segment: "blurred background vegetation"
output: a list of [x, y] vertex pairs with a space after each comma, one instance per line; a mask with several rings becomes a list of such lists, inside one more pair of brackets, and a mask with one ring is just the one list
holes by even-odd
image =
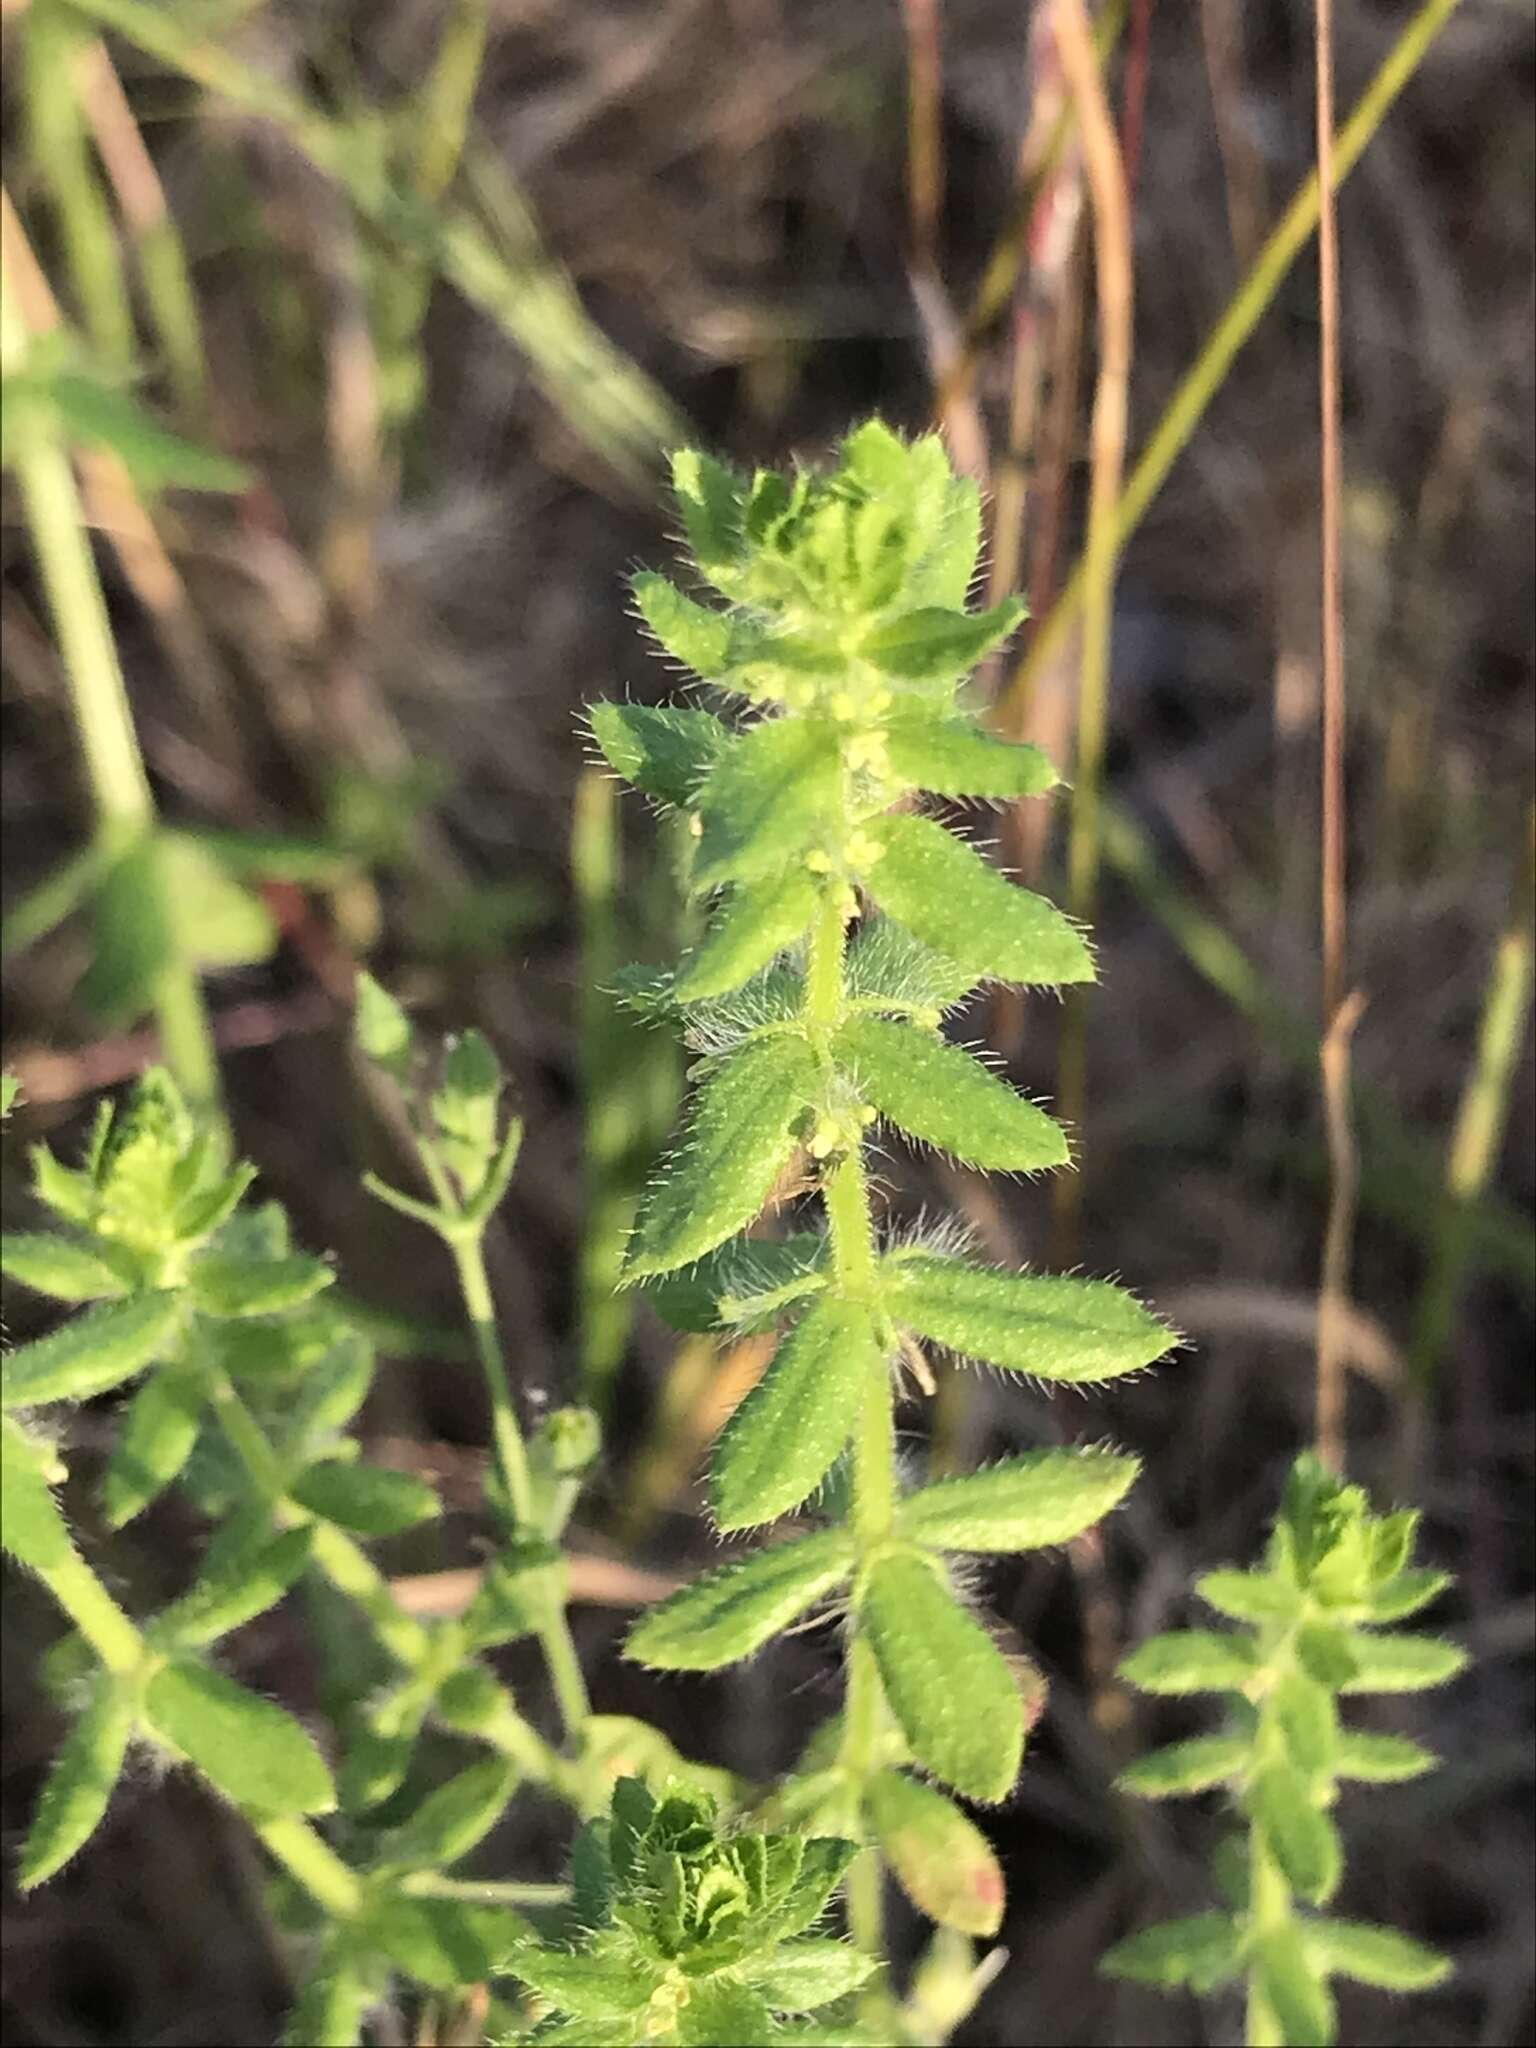
[[[528, 1402], [591, 1397], [606, 1413], [610, 1456], [580, 1524], [577, 1623], [599, 1707], [655, 1717], [691, 1754], [766, 1778], [836, 1703], [834, 1655], [814, 1636], [719, 1679], [658, 1687], [617, 1661], [633, 1606], [712, 1553], [695, 1492], [700, 1451], [763, 1358], [676, 1337], [608, 1292], [634, 1196], [676, 1105], [680, 1058], [612, 1005], [610, 974], [687, 936], [665, 834], [590, 769], [579, 710], [593, 695], [670, 689], [626, 609], [623, 571], [668, 559], [661, 452], [686, 435], [739, 462], [811, 458], [872, 409], [911, 430], [936, 419], [992, 495], [991, 578], [1031, 596], [1024, 665], [987, 677], [1014, 728], [1074, 761], [1080, 641], [1058, 598], [1083, 541], [1096, 344], [1089, 184], [1044, 0], [5, 0], [7, 424], [47, 415], [74, 458], [5, 487], [1, 533], [5, 1053], [29, 1099], [9, 1134], [5, 1221], [31, 1221], [23, 1143], [78, 1137], [93, 1099], [165, 1047], [194, 1086], [213, 1084], [201, 981], [234, 1135], [380, 1337], [388, 1359], [362, 1423], [369, 1456], [432, 1474], [455, 1513], [387, 1554], [420, 1602], [462, 1600], [486, 1436], [445, 1264], [356, 1188], [363, 1166], [401, 1167], [402, 1136], [347, 1052], [351, 975], [365, 957], [431, 1025], [484, 1028], [511, 1069], [529, 1136], [492, 1253], [505, 1335]], [[1128, 443], [1132, 467], [1245, 276], [1252, 327], [1129, 539], [1116, 586], [1087, 1101], [1075, 1205], [892, 1153], [883, 1187], [892, 1220], [958, 1207], [997, 1257], [1119, 1273], [1191, 1336], [1178, 1362], [1075, 1413], [1064, 1401], [952, 1377], [932, 1415], [938, 1456], [967, 1460], [1089, 1426], [1142, 1453], [1148, 1473], [1101, 1546], [995, 1574], [988, 1597], [1049, 1673], [1052, 1703], [1014, 1801], [988, 1821], [1009, 1872], [1008, 1966], [960, 2036], [973, 2044], [1218, 2039], [1193, 2008], [1097, 1980], [1095, 1957], [1149, 1909], [1195, 1910], [1214, 1816], [1128, 1812], [1108, 1788], [1121, 1761], [1179, 1727], [1111, 1679], [1125, 1645], [1182, 1617], [1192, 1571], [1251, 1553], [1310, 1420], [1318, 1267], [1330, 1177], [1320, 1098], [1317, 276], [1308, 222], [1265, 272], [1261, 253], [1313, 162], [1311, 9], [1303, 0], [1130, 1], [1096, 20], [1131, 193], [1136, 309]], [[1534, 2035], [1531, 1879], [1533, 1092], [1529, 1037], [1533, 534], [1532, 17], [1523, 0], [1336, 8], [1340, 119], [1413, 23], [1437, 28], [1340, 196], [1351, 986], [1367, 999], [1352, 1049], [1360, 1180], [1347, 1344], [1351, 1472], [1426, 1511], [1429, 1551], [1460, 1575], [1446, 1620], [1477, 1660], [1452, 1693], [1403, 1707], [1448, 1768], [1351, 1813], [1353, 1909], [1451, 1949], [1455, 1983], [1399, 2012], [1370, 1997], [1343, 2015], [1351, 2042], [1516, 2043]], [[3, 2001], [14, 2048], [270, 2040], [285, 2008], [287, 1965], [243, 1831], [189, 1783], [140, 1776], [80, 1864], [5, 1919]], [[15, 1845], [59, 1729], [34, 1665], [56, 1622], [33, 1588], [8, 1580], [3, 1835]], [[964, 1019], [1032, 1093], [1058, 1093], [1059, 1008], [1009, 998]], [[299, 1618], [279, 1612], [234, 1639], [242, 1677], [318, 1714], [327, 1688]], [[129, 1602], [180, 1584], [197, 1522], [168, 1502], [109, 1548]], [[485, 1868], [553, 1876], [565, 1855], [559, 1816], [518, 1803]], [[1065, 809], [991, 823], [1013, 863], [1064, 893]], [[85, 1475], [113, 1420], [101, 1403], [74, 1446]], [[433, 2039], [402, 2011], [377, 2041]], [[120, 669], [145, 770], [122, 741]], [[43, 1327], [14, 1297], [10, 1341]]]

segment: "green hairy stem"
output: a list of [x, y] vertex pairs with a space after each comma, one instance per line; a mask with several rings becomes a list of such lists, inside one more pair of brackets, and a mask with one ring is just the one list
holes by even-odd
[[[1084, 938], [1052, 905], [1012, 884], [962, 838], [911, 808], [920, 793], [998, 800], [1045, 793], [1058, 778], [1039, 750], [992, 739], [960, 693], [965, 678], [1018, 624], [1018, 603], [967, 611], [981, 536], [978, 499], [933, 438], [908, 444], [874, 421], [848, 437], [829, 473], [737, 477], [694, 451], [676, 457], [672, 474], [697, 573], [725, 602], [711, 608], [653, 574], [635, 579], [640, 611], [663, 649], [747, 713], [735, 723], [705, 710], [598, 705], [592, 729], [611, 767], [692, 825], [693, 886], [711, 910], [704, 939], [675, 974], [629, 982], [637, 1006], [673, 1013], [701, 1057], [686, 1134], [640, 1207], [627, 1275], [684, 1329], [781, 1328], [776, 1356], [722, 1433], [711, 1467], [711, 1502], [722, 1531], [747, 1531], [799, 1510], [817, 1527], [710, 1573], [639, 1623], [627, 1654], [653, 1668], [708, 1669], [748, 1655], [832, 1598], [846, 1609], [847, 1689], [841, 1736], [797, 1812], [850, 1830], [863, 1846], [848, 1881], [849, 1924], [860, 1950], [882, 1956], [881, 1864], [891, 1866], [923, 1909], [972, 1935], [996, 1931], [1002, 1883], [978, 1834], [938, 1785], [986, 1803], [1011, 1791], [1036, 1702], [951, 1576], [950, 1553], [1020, 1551], [1082, 1533], [1126, 1493], [1136, 1461], [1096, 1447], [1034, 1453], [968, 1477], [910, 1489], [897, 1465], [897, 1372], [929, 1346], [1041, 1379], [1080, 1383], [1144, 1369], [1170, 1347], [1174, 1335], [1129, 1296], [1105, 1283], [1007, 1273], [948, 1251], [881, 1239], [864, 1158], [877, 1125], [986, 1169], [1038, 1171], [1067, 1163], [1066, 1134], [942, 1034], [941, 1019], [985, 979], [1054, 987], [1094, 978]], [[798, 1159], [820, 1194], [822, 1232], [760, 1233], [758, 1221]], [[944, 1849], [969, 1857], [973, 1881], [941, 1900], [934, 1870]], [[890, 2022], [891, 2001], [877, 1981], [863, 2000], [868, 2023]]]

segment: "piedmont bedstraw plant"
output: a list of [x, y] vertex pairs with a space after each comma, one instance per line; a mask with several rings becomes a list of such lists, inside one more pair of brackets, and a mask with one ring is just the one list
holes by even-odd
[[[695, 451], [674, 459], [673, 482], [697, 571], [726, 603], [706, 606], [652, 573], [634, 579], [639, 611], [665, 651], [746, 713], [732, 723], [705, 709], [598, 704], [591, 725], [611, 767], [692, 825], [691, 887], [711, 905], [705, 936], [675, 972], [631, 978], [630, 1000], [677, 1017], [699, 1057], [685, 1136], [642, 1203], [626, 1271], [684, 1329], [782, 1331], [768, 1370], [728, 1423], [712, 1455], [709, 1501], [723, 1534], [755, 1529], [809, 1506], [821, 1525], [714, 1570], [648, 1615], [628, 1638], [628, 1656], [656, 1670], [711, 1670], [743, 1658], [829, 1602], [846, 1616], [846, 1701], [834, 1747], [821, 1744], [783, 1808], [868, 1845], [847, 1880], [850, 1927], [864, 1954], [882, 1957], [881, 1855], [925, 1910], [974, 1935], [995, 1932], [1003, 1909], [1001, 1878], [976, 1830], [947, 1794], [996, 1803], [1013, 1788], [1038, 1694], [977, 1617], [951, 1559], [1058, 1545], [1095, 1524], [1131, 1487], [1137, 1461], [1096, 1446], [1032, 1451], [973, 1474], [909, 1488], [897, 1462], [895, 1415], [903, 1364], [925, 1380], [924, 1344], [1035, 1379], [1078, 1386], [1146, 1368], [1176, 1340], [1138, 1301], [1103, 1281], [1008, 1272], [959, 1254], [951, 1241], [882, 1242], [871, 1201], [865, 1148], [882, 1125], [977, 1168], [1026, 1173], [1068, 1164], [1068, 1138], [1055, 1122], [942, 1033], [941, 1020], [983, 979], [1053, 987], [1095, 978], [1086, 940], [1051, 904], [1015, 885], [948, 827], [912, 807], [921, 795], [1002, 800], [1045, 793], [1058, 779], [1042, 752], [988, 735], [960, 699], [960, 683], [1020, 620], [1017, 602], [968, 613], [981, 533], [976, 487], [954, 476], [937, 438], [905, 444], [876, 420], [848, 436], [830, 473], [738, 477]], [[822, 1227], [770, 1240], [749, 1234], [803, 1157], [820, 1199]], [[890, 2023], [894, 2010], [877, 1984], [864, 2011]]]
[[[361, 1462], [344, 1429], [366, 1396], [374, 1358], [346, 1311], [327, 1298], [334, 1275], [326, 1262], [291, 1251], [281, 1210], [247, 1201], [252, 1169], [224, 1167], [218, 1137], [196, 1124], [170, 1076], [152, 1069], [120, 1107], [102, 1104], [81, 1168], [34, 1148], [35, 1194], [65, 1228], [4, 1235], [0, 1258], [9, 1279], [83, 1311], [50, 1335], [7, 1354], [0, 1374], [1, 1546], [42, 1580], [73, 1627], [46, 1657], [46, 1677], [73, 1720], [20, 1853], [19, 1884], [27, 1891], [61, 1871], [95, 1833], [134, 1748], [188, 1764], [246, 1817], [287, 1878], [278, 1913], [308, 1944], [306, 1974], [284, 2039], [297, 2048], [358, 2043], [366, 2013], [402, 1979], [453, 2006], [513, 1969], [538, 1992], [544, 1952], [585, 1927], [558, 1887], [459, 1879], [451, 1873], [497, 1822], [520, 1784], [538, 1785], [586, 1817], [605, 1810], [617, 1777], [628, 1773], [627, 1813], [646, 1797], [641, 1778], [698, 1809], [682, 1845], [703, 1874], [687, 1926], [632, 2002], [647, 2041], [701, 2039], [677, 2018], [697, 1980], [701, 2013], [722, 2011], [722, 1950], [704, 1938], [731, 1917], [705, 1847], [718, 1836], [706, 1802], [736, 1792], [729, 1774], [691, 1765], [648, 1725], [590, 1711], [566, 1621], [559, 1541], [598, 1443], [588, 1411], [558, 1409], [525, 1442], [514, 1411], [485, 1286], [481, 1236], [515, 1163], [520, 1129], [499, 1116], [502, 1077], [486, 1043], [471, 1033], [450, 1047], [424, 1103], [412, 1028], [392, 999], [364, 980], [358, 1037], [405, 1087], [433, 1207], [376, 1185], [377, 1192], [442, 1235], [456, 1261], [490, 1390], [497, 1473], [489, 1494], [506, 1532], [464, 1614], [428, 1627], [401, 1608], [363, 1544], [438, 1514], [436, 1495], [418, 1478]], [[61, 1404], [135, 1384], [99, 1489], [103, 1519], [120, 1528], [179, 1480], [218, 1525], [189, 1588], [151, 1620], [133, 1620], [83, 1556], [52, 1492], [68, 1476], [53, 1418]], [[394, 1676], [342, 1712], [337, 1771], [298, 1720], [217, 1668], [216, 1645], [282, 1599], [308, 1573], [353, 1604]], [[730, 1966], [767, 2014], [816, 2011], [858, 1981], [858, 1969], [799, 1939], [820, 1914], [854, 1845], [794, 1840], [790, 1847], [726, 1836], [718, 1861], [774, 1886], [745, 1893], [755, 1924]], [[523, 1636], [541, 1644], [565, 1729], [559, 1751], [537, 1734], [480, 1653]], [[441, 1745], [425, 1756], [418, 1741], [429, 1721], [452, 1743], [478, 1744], [444, 1780]], [[341, 1810], [334, 1844], [313, 1822]], [[545, 1907], [541, 1935], [515, 1906]]]
[[[495, 1582], [462, 1620], [430, 1631], [402, 1610], [359, 1540], [399, 1531], [439, 1512], [434, 1493], [414, 1477], [357, 1462], [357, 1443], [339, 1434], [367, 1394], [373, 1356], [348, 1319], [324, 1300], [334, 1274], [322, 1260], [291, 1252], [281, 1211], [247, 1204], [251, 1168], [224, 1169], [216, 1139], [195, 1125], [168, 1075], [151, 1070], [120, 1110], [103, 1103], [82, 1168], [65, 1167], [42, 1145], [33, 1152], [36, 1193], [66, 1232], [5, 1236], [6, 1275], [61, 1302], [96, 1305], [3, 1361], [4, 1548], [43, 1580], [75, 1630], [49, 1653], [49, 1676], [75, 1722], [45, 1787], [19, 1862], [23, 1890], [54, 1876], [94, 1834], [133, 1746], [189, 1763], [240, 1811], [311, 1903], [324, 1928], [289, 2037], [297, 2045], [357, 2041], [361, 2014], [398, 1972], [443, 1992], [484, 1979], [507, 1942], [510, 1923], [442, 1875], [492, 1825], [522, 1777], [561, 1784], [560, 1763], [472, 1651], [529, 1629], [497, 1602]], [[310, 1821], [338, 1807], [338, 1785], [311, 1736], [288, 1713], [226, 1676], [207, 1655], [225, 1636], [278, 1602], [306, 1571], [318, 1573], [356, 1604], [388, 1658], [407, 1674], [398, 1690], [359, 1714], [339, 1777], [351, 1855], [344, 1862]], [[105, 1521], [122, 1527], [179, 1478], [220, 1524], [187, 1591], [146, 1624], [131, 1620], [81, 1554], [50, 1489], [67, 1475], [48, 1416], [64, 1404], [137, 1381], [99, 1492]], [[405, 1780], [414, 1735], [430, 1710], [444, 1726], [474, 1730], [487, 1752], [443, 1785], [414, 1783], [375, 1819], [368, 1811]]]
[[[899, 1240], [878, 1231], [865, 1152], [880, 1125], [983, 1169], [1026, 1173], [1068, 1163], [1062, 1129], [943, 1034], [944, 1017], [987, 977], [1049, 987], [1093, 978], [1083, 936], [913, 801], [1043, 794], [1056, 778], [1039, 752], [989, 737], [960, 702], [963, 678], [1016, 624], [1016, 605], [966, 612], [980, 535], [977, 499], [931, 438], [906, 445], [875, 422], [849, 436], [830, 474], [738, 478], [691, 452], [673, 472], [696, 563], [724, 609], [642, 575], [636, 597], [661, 644], [747, 712], [731, 723], [700, 707], [597, 706], [592, 726], [609, 763], [681, 819], [705, 934], [675, 972], [629, 976], [625, 995], [643, 1014], [676, 1016], [698, 1057], [685, 1140], [640, 1205], [626, 1276], [685, 1331], [780, 1333], [774, 1358], [715, 1446], [709, 1498], [724, 1533], [804, 1514], [811, 1524], [726, 1564], [655, 1608], [628, 1637], [628, 1655], [655, 1670], [710, 1670], [747, 1657], [818, 1611], [843, 1620], [846, 1699], [782, 1786], [758, 1789], [683, 1758], [654, 1727], [593, 1711], [567, 1621], [562, 1540], [599, 1442], [590, 1412], [560, 1408], [524, 1436], [487, 1282], [482, 1240], [518, 1157], [498, 1062], [474, 1032], [436, 1053], [366, 975], [359, 985], [358, 1044], [400, 1091], [429, 1201], [368, 1179], [373, 1194], [436, 1234], [453, 1262], [490, 1400], [496, 1547], [465, 1612], [428, 1625], [405, 1610], [366, 1546], [439, 1512], [421, 1480], [365, 1463], [347, 1429], [369, 1390], [374, 1352], [324, 1262], [292, 1249], [286, 1222], [159, 1069], [99, 1115], [79, 1167], [34, 1148], [34, 1192], [60, 1228], [4, 1237], [7, 1276], [80, 1312], [2, 1360], [3, 1548], [41, 1579], [71, 1625], [44, 1670], [72, 1722], [19, 1856], [23, 1890], [59, 1873], [95, 1833], [134, 1749], [188, 1765], [245, 1816], [280, 1870], [279, 1915], [305, 1946], [290, 2048], [359, 2043], [371, 2008], [410, 1984], [428, 2037], [692, 2048], [942, 2041], [986, 1981], [971, 1946], [1001, 1925], [1004, 1882], [984, 1837], [957, 1802], [1006, 1798], [1042, 1697], [1037, 1673], [1001, 1652], [973, 1607], [967, 1559], [1068, 1542], [1118, 1504], [1137, 1461], [1099, 1446], [1042, 1449], [927, 1484], [897, 1463], [900, 1376], [932, 1386], [923, 1348], [1074, 1386], [1145, 1369], [1173, 1334], [1116, 1286], [988, 1267], [942, 1231]], [[1149, 1796], [1227, 1784], [1247, 1825], [1243, 1891], [1233, 1910], [1137, 1935], [1109, 1958], [1119, 1972], [1204, 1989], [1246, 1974], [1253, 2044], [1330, 2040], [1329, 1976], [1402, 1986], [1435, 1981], [1440, 1960], [1388, 1931], [1320, 1917], [1342, 1860], [1330, 1810], [1341, 1779], [1407, 1777], [1431, 1761], [1409, 1743], [1339, 1729], [1338, 1695], [1437, 1684], [1461, 1661], [1451, 1645], [1381, 1630], [1435, 1596], [1439, 1575], [1409, 1570], [1413, 1516], [1371, 1517], [1362, 1494], [1301, 1461], [1262, 1574], [1213, 1573], [1200, 1590], [1252, 1632], [1158, 1638], [1125, 1671], [1152, 1691], [1226, 1690], [1231, 1728], [1146, 1758], [1125, 1781]], [[53, 1492], [67, 1476], [60, 1406], [131, 1386], [98, 1495], [101, 1519], [118, 1529], [180, 1484], [216, 1526], [190, 1585], [158, 1615], [135, 1620], [86, 1560]], [[334, 1759], [294, 1717], [220, 1669], [217, 1646], [307, 1578], [333, 1683]], [[568, 1888], [454, 1875], [525, 1785], [566, 1804], [582, 1826]], [[940, 1928], [902, 2006], [884, 1981], [883, 1869]], [[484, 1655], [519, 1638], [540, 1648], [561, 1726], [542, 1736]], [[754, 1236], [766, 1213], [813, 1188], [822, 1226]], [[841, 1886], [852, 1943], [818, 1928]], [[361, 1633], [369, 1675], [344, 1675]]]
[[1450, 1974], [1446, 1959], [1394, 1929], [1302, 1910], [1327, 1905], [1342, 1882], [1344, 1849], [1332, 1815], [1342, 1782], [1395, 1783], [1431, 1770], [1438, 1759], [1406, 1738], [1342, 1726], [1338, 1702], [1358, 1694], [1415, 1692], [1444, 1684], [1463, 1667], [1466, 1655], [1452, 1642], [1392, 1628], [1436, 1599], [1450, 1583], [1445, 1573], [1411, 1566], [1418, 1516], [1409, 1510], [1375, 1517], [1363, 1489], [1337, 1479], [1309, 1452], [1293, 1467], [1262, 1570], [1208, 1572], [1195, 1587], [1206, 1604], [1240, 1624], [1235, 1630], [1185, 1630], [1152, 1638], [1122, 1663], [1121, 1674], [1147, 1692], [1163, 1695], [1223, 1694], [1228, 1722], [1221, 1734], [1194, 1737], [1150, 1754], [1124, 1772], [1120, 1784], [1141, 1798], [1159, 1799], [1226, 1787], [1243, 1825], [1219, 1857], [1217, 1873], [1231, 1908], [1152, 1926], [1117, 1945], [1103, 1961], [1110, 1974], [1207, 1993], [1237, 1979], [1246, 1980], [1248, 2048], [1329, 2048], [1337, 2034], [1330, 1980], [1337, 1976], [1398, 1993], [1431, 1987]]

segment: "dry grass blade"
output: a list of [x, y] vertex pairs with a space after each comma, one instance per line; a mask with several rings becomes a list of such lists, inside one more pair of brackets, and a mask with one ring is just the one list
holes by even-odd
[[[1122, 160], [1083, 0], [1057, 0], [1053, 17], [1063, 72], [1076, 109], [1093, 209], [1099, 352], [1091, 431], [1091, 472], [1085, 568], [1084, 627], [1068, 869], [1068, 903], [1073, 916], [1087, 923], [1093, 916], [1101, 851], [1099, 813], [1107, 722], [1116, 555], [1115, 514], [1123, 471], [1133, 339], [1134, 294], [1129, 205]], [[1072, 1128], [1081, 1124], [1086, 1090], [1086, 1014], [1076, 995], [1069, 997], [1062, 1037], [1057, 1095], [1064, 1118]], [[1081, 1173], [1061, 1177], [1055, 1190], [1055, 1258], [1068, 1263], [1082, 1196]]]
[[[1124, 548], [1221, 387], [1236, 356], [1250, 336], [1318, 224], [1319, 188], [1315, 170], [1301, 187], [1165, 409], [1131, 475], [1117, 507], [1116, 549]], [[1460, 0], [1423, 0], [1334, 139], [1333, 164], [1336, 183], [1347, 176], [1455, 9]], [[1087, 560], [1081, 561], [1010, 681], [1008, 697], [1026, 692], [1034, 676], [1055, 656], [1086, 599]]]
[[1345, 1325], [1350, 1295], [1350, 1260], [1358, 1192], [1358, 1158], [1349, 1103], [1350, 1043], [1365, 1005], [1358, 990], [1339, 1005], [1325, 1034], [1320, 1051], [1330, 1171], [1329, 1200], [1323, 1250], [1317, 1320], [1316, 1397], [1316, 1437], [1319, 1456], [1334, 1470], [1343, 1470], [1345, 1434]]
[[1349, 1044], [1364, 1002], [1359, 993], [1344, 1001], [1347, 952], [1346, 795], [1344, 774], [1345, 698], [1341, 540], [1342, 472], [1339, 370], [1339, 270], [1333, 142], [1334, 110], [1332, 0], [1315, 0], [1316, 132], [1319, 231], [1322, 619], [1323, 670], [1322, 911], [1323, 1037], [1321, 1055], [1331, 1180], [1320, 1289], [1317, 1356], [1317, 1441], [1319, 1456], [1334, 1470], [1344, 1469], [1345, 1399], [1339, 1318], [1349, 1294], [1349, 1272], [1358, 1182], [1358, 1165], [1348, 1106]]

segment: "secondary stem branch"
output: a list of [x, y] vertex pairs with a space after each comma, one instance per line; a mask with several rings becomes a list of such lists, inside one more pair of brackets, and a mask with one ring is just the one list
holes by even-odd
[[[495, 1309], [485, 1265], [482, 1236], [478, 1234], [449, 1239], [489, 1396], [498, 1473], [519, 1530], [526, 1534], [536, 1533], [537, 1522], [533, 1483], [526, 1448], [513, 1403], [508, 1372], [496, 1324]], [[537, 1629], [566, 1732], [576, 1734], [591, 1715], [591, 1703], [564, 1605], [554, 1604]]]

